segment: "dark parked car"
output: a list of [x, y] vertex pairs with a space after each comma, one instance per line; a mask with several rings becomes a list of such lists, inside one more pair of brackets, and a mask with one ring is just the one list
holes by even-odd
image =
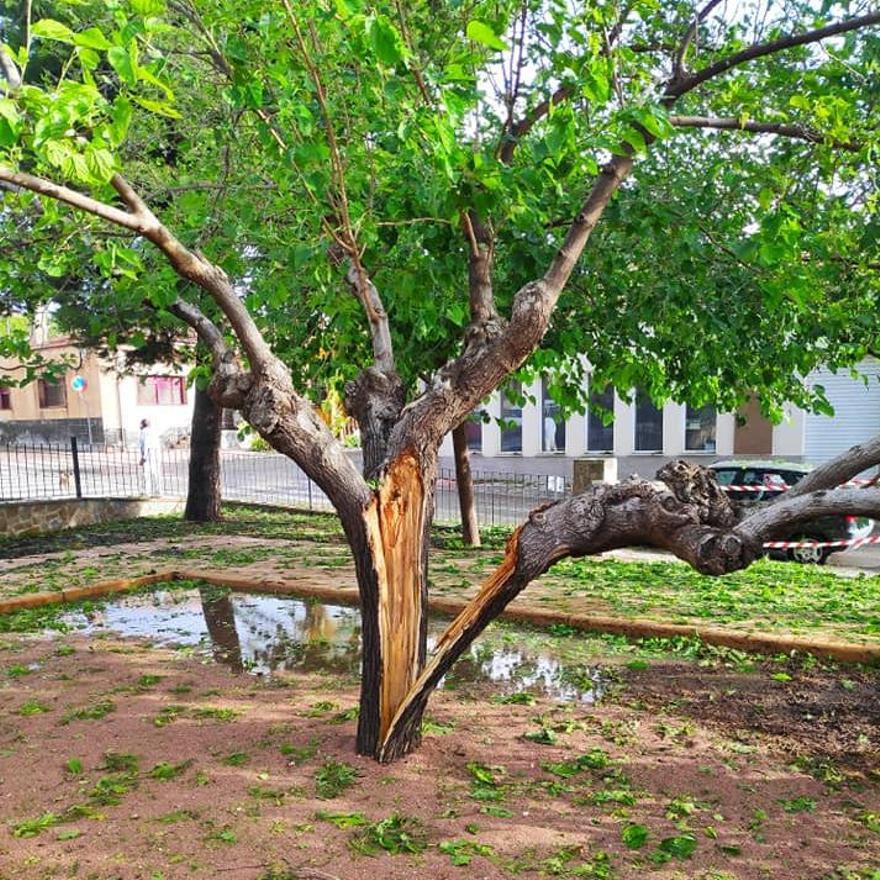
[[[720, 485], [733, 501], [752, 502], [776, 499], [786, 487], [794, 485], [810, 471], [810, 467], [799, 463], [758, 461], [723, 461], [710, 464]], [[869, 535], [873, 529], [874, 521], [863, 517], [843, 516], [826, 516], [798, 526], [789, 533], [780, 535], [779, 540], [795, 541], [801, 540], [822, 542], [848, 540]], [[769, 555], [776, 558], [783, 558], [802, 563], [824, 564], [831, 554], [846, 548], [802, 547], [783, 550], [770, 550]]]

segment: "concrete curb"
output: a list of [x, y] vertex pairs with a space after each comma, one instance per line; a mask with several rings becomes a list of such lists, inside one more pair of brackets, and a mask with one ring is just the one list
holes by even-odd
[[[816, 641], [805, 638], [739, 632], [711, 627], [699, 627], [646, 620], [582, 615], [526, 607], [508, 608], [499, 616], [507, 620], [542, 627], [563, 624], [582, 631], [615, 634], [633, 638], [656, 638], [694, 637], [710, 645], [733, 648], [749, 652], [775, 654], [796, 651], [848, 663], [880, 663], [880, 646]], [[55, 604], [75, 602], [138, 589], [157, 583], [180, 580], [196, 580], [238, 592], [283, 595], [324, 601], [351, 606], [359, 605], [358, 590], [351, 589], [293, 584], [267, 578], [245, 578], [216, 572], [172, 569], [131, 579], [117, 579], [56, 592], [31, 594], [0, 601], [0, 614]], [[429, 599], [429, 611], [446, 616], [455, 616], [467, 605], [464, 600], [437, 597]]]

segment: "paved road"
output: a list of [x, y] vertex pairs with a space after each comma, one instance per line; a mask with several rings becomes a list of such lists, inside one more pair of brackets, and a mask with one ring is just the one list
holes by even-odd
[[[221, 454], [224, 499], [328, 510], [332, 507], [323, 492], [288, 458], [272, 453], [253, 453], [225, 450]], [[74, 467], [70, 449], [65, 447], [33, 449], [11, 447], [0, 450], [0, 500], [39, 499], [75, 497]], [[475, 490], [478, 518], [482, 526], [515, 524], [522, 521], [533, 508], [544, 501], [560, 499], [568, 488], [559, 476], [475, 472]], [[130, 497], [144, 494], [144, 483], [136, 449], [79, 452], [81, 490], [85, 497]], [[843, 574], [880, 574], [880, 544], [831, 555], [828, 564], [830, 568]], [[189, 450], [162, 450], [162, 494], [173, 497], [186, 497]], [[442, 468], [437, 486], [436, 521], [450, 523], [458, 521], [458, 501], [453, 472]], [[636, 558], [653, 558], [651, 551], [626, 551]]]

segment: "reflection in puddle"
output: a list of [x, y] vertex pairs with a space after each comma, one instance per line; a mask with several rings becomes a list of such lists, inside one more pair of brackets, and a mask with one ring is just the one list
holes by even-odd
[[[290, 597], [225, 593], [209, 588], [198, 590], [159, 591], [114, 599], [98, 610], [70, 612], [64, 619], [72, 627], [88, 634], [105, 632], [124, 637], [142, 637], [161, 647], [190, 647], [238, 670], [269, 676], [274, 670], [330, 672], [357, 676], [360, 665], [360, 612], [355, 608], [317, 603]], [[601, 695], [603, 680], [596, 670], [578, 665], [567, 667], [549, 652], [532, 651], [515, 645], [489, 646], [478, 639], [457, 663], [443, 684], [448, 687], [471, 682], [504, 682], [507, 692], [534, 691], [562, 700], [590, 702]], [[442, 620], [429, 623], [429, 649], [446, 624]]]

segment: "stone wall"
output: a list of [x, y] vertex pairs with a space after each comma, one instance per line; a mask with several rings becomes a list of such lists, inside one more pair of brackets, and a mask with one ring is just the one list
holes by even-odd
[[139, 517], [182, 512], [184, 501], [175, 499], [59, 499], [57, 500], [12, 502], [0, 503], [0, 535], [9, 536], [37, 534], [97, 523], [134, 519]]
[[55, 419], [25, 420], [21, 419], [0, 420], [0, 442], [27, 445], [52, 444], [64, 445], [69, 449], [71, 436], [76, 436], [80, 444], [88, 444], [90, 436], [93, 444], [102, 444], [111, 438], [105, 438], [102, 418], [91, 418], [91, 426], [86, 418], [59, 418]]

